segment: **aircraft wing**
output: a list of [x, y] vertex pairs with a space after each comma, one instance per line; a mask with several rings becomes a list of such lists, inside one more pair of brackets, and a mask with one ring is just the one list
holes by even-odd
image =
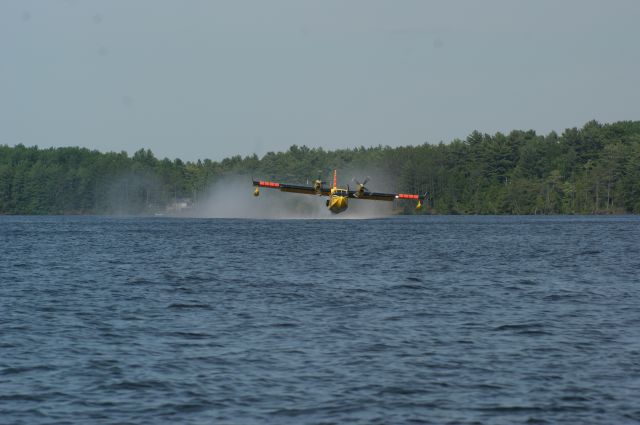
[[365, 191], [361, 193], [358, 191], [349, 190], [349, 198], [361, 199], [366, 200], [393, 201], [396, 199], [407, 199], [411, 200], [424, 201], [428, 196], [428, 192], [423, 195], [414, 194], [392, 193], [386, 193]]
[[[318, 191], [313, 185], [300, 185], [258, 180], [253, 180], [253, 185], [259, 187], [279, 189], [280, 191], [312, 195], [317, 195], [328, 196], [332, 193], [330, 188], [322, 185]], [[428, 192], [423, 195], [414, 194], [392, 193], [373, 192], [367, 191], [362, 192], [349, 190], [348, 195], [349, 198], [369, 200], [389, 201], [393, 201], [397, 199], [406, 199], [419, 201], [423, 201], [428, 198]]]
[[285, 192], [290, 192], [304, 194], [330, 196], [330, 188], [323, 186], [321, 186], [318, 192], [315, 187], [311, 185], [299, 185], [266, 181], [253, 180], [253, 185], [258, 187], [273, 188], [278, 189]]

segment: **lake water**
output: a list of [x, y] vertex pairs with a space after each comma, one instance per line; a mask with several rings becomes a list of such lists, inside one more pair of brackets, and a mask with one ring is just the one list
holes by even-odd
[[640, 419], [640, 217], [456, 217], [424, 216], [366, 220], [253, 220], [77, 217], [0, 217], [0, 424], [78, 423], [193, 424], [466, 423], [517, 424], [637, 423]]

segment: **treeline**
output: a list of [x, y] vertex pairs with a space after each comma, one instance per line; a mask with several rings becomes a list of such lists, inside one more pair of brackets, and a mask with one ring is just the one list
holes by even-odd
[[[627, 121], [605, 124], [592, 121], [580, 128], [567, 129], [560, 135], [554, 132], [543, 137], [530, 130], [491, 135], [474, 132], [464, 140], [457, 139], [447, 144], [396, 147], [381, 146], [330, 151], [293, 145], [287, 152], [270, 152], [263, 156], [231, 157], [218, 162], [209, 160], [193, 162], [156, 158], [150, 150], [141, 149], [131, 156], [126, 153], [104, 153], [76, 147], [41, 149], [34, 147], [0, 145], [0, 214], [81, 214], [148, 213], [162, 211], [181, 198], [197, 203], [211, 185], [225, 176], [252, 175], [261, 178], [303, 183], [317, 177], [319, 171], [327, 178], [332, 169], [373, 170], [391, 178], [389, 190], [431, 193], [431, 208], [426, 212], [456, 214], [579, 214], [640, 213], [640, 121]], [[382, 190], [372, 182], [372, 189]]]

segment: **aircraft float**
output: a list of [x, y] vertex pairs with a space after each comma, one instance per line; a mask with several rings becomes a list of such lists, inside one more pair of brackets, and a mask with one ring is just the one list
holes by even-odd
[[417, 200], [416, 209], [421, 209], [424, 202], [428, 202], [428, 192], [422, 195], [416, 194], [392, 193], [371, 192], [365, 186], [369, 179], [368, 177], [361, 183], [353, 178], [353, 181], [358, 185], [356, 190], [350, 189], [348, 185], [345, 187], [337, 187], [337, 173], [334, 169], [333, 176], [333, 184], [331, 187], [325, 186], [325, 182], [319, 178], [314, 181], [313, 185], [300, 185], [257, 180], [253, 179], [253, 186], [257, 186], [254, 191], [254, 196], [259, 196], [261, 187], [266, 188], [278, 189], [283, 192], [287, 192], [330, 197], [326, 201], [326, 206], [332, 213], [337, 214], [345, 211], [348, 207], [348, 199], [355, 199], [385, 201], [406, 200]]

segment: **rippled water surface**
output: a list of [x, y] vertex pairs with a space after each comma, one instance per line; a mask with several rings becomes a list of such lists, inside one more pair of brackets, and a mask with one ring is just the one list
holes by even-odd
[[378, 220], [250, 220], [72, 217], [0, 217], [0, 423], [152, 423], [304, 424], [309, 423], [632, 423], [640, 420], [640, 217], [400, 217]]

